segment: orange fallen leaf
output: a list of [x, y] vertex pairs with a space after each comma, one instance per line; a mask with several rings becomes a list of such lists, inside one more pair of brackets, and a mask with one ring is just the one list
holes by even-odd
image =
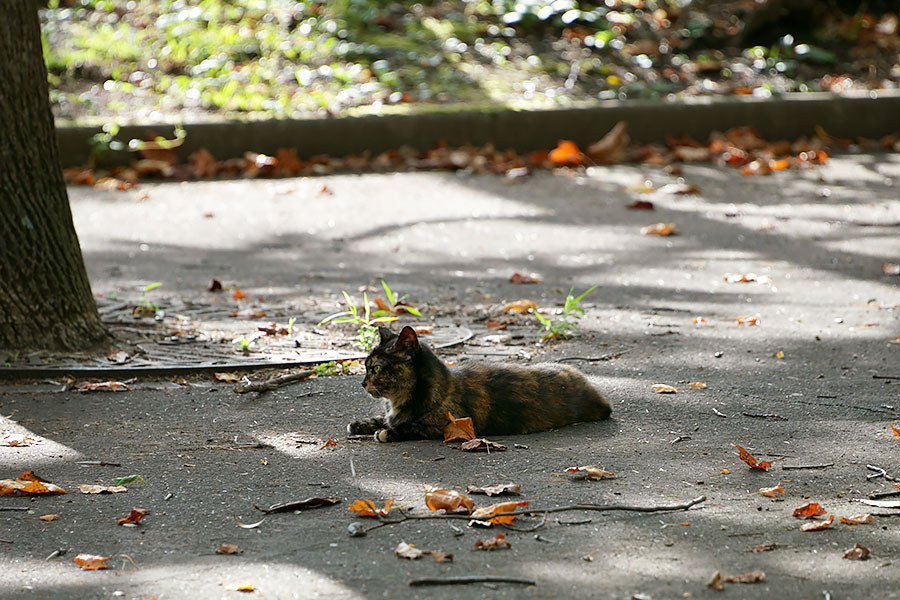
[[428, 508], [433, 511], [443, 510], [448, 513], [462, 512], [471, 513], [474, 508], [474, 501], [466, 495], [454, 490], [441, 488], [429, 490], [426, 494], [425, 500]]
[[13, 494], [28, 495], [51, 494], [66, 494], [65, 490], [39, 477], [29, 470], [22, 473], [14, 480], [0, 480], [0, 496]]
[[534, 275], [523, 275], [517, 272], [515, 272], [509, 279], [510, 283], [519, 284], [536, 284], [541, 283], [541, 279]]
[[449, 411], [445, 413], [449, 422], [444, 429], [444, 442], [459, 441], [467, 441], [475, 438], [474, 426], [471, 418], [467, 417], [456, 419]]
[[319, 449], [332, 449], [336, 447], [337, 443], [331, 436], [328, 436], [328, 439], [321, 445]]
[[112, 557], [80, 553], [74, 557], [74, 562], [80, 566], [84, 570], [94, 570], [107, 569], [108, 567], [106, 561], [110, 560]]
[[874, 522], [874, 518], [872, 514], [866, 513], [852, 516], [847, 518], [843, 517], [839, 518], [839, 522], [853, 525], [870, 523]]
[[557, 146], [549, 154], [549, 159], [556, 165], [578, 166], [582, 164], [583, 160], [583, 155], [574, 142], [566, 140], [560, 140]]
[[489, 539], [476, 541], [475, 548], [487, 551], [506, 548], [510, 548], [511, 544], [506, 538], [504, 533], [500, 532], [494, 537]]
[[806, 523], [800, 527], [800, 531], [819, 531], [828, 528], [832, 525], [834, 519], [834, 515], [829, 515], [828, 519], [824, 521]]
[[225, 383], [235, 383], [240, 381], [240, 377], [237, 373], [221, 372], [215, 372], [214, 375], [214, 380]]
[[[522, 501], [513, 501], [494, 504], [486, 507], [482, 507], [475, 510], [471, 513], [471, 517], [482, 519], [500, 513], [514, 512], [519, 507], [528, 507], [529, 501]], [[492, 518], [485, 520], [489, 523], [506, 524], [511, 524], [515, 519], [515, 515], [505, 515]]]
[[750, 552], [757, 553], [764, 552], [774, 550], [779, 546], [774, 543], [769, 544], [761, 544], [751, 548]]
[[42, 444], [45, 440], [40, 436], [32, 434], [18, 434], [8, 433], [0, 436], [0, 446], [16, 447], [27, 446], [32, 446]]
[[673, 394], [677, 393], [677, 389], [671, 385], [660, 383], [655, 383], [650, 386], [651, 390], [656, 393], [661, 394]]
[[890, 426], [892, 430], [899, 439], [900, 437], [900, 429], [899, 429], [892, 424], [890, 424]]
[[117, 381], [107, 381], [105, 382], [81, 382], [74, 385], [69, 388], [73, 391], [83, 392], [94, 391], [107, 391], [118, 392], [119, 390], [126, 391], [130, 391], [130, 387], [125, 383]]
[[145, 516], [151, 512], [145, 509], [131, 509], [130, 513], [125, 517], [116, 519], [116, 521], [119, 525], [128, 526], [136, 526], [141, 520]]
[[708, 385], [704, 382], [689, 382], [687, 385], [696, 389], [704, 389], [708, 387]]
[[767, 497], [775, 497], [776, 491], [783, 494], [787, 494], [781, 485], [767, 488], [760, 488], [757, 493]]
[[500, 320], [495, 318], [491, 318], [486, 321], [485, 325], [488, 330], [505, 330], [508, 328], [508, 324]]
[[386, 516], [393, 507], [394, 499], [388, 499], [385, 503], [385, 507], [380, 509], [370, 500], [365, 500], [359, 499], [354, 502], [348, 507], [348, 511], [367, 517]]
[[733, 443], [731, 445], [738, 449], [740, 453], [740, 458], [753, 469], [767, 471], [771, 464], [770, 462], [766, 461], [757, 462], [757, 460], [745, 449]]
[[251, 592], [256, 591], [255, 585], [248, 583], [241, 583], [239, 584], [232, 584], [226, 587], [227, 590], [232, 591], [247, 592]]
[[675, 234], [675, 225], [670, 223], [664, 223], [660, 222], [655, 224], [643, 227], [640, 231], [641, 234], [646, 235], [652, 235], [667, 236]]
[[701, 324], [706, 323], [706, 319], [702, 317], [696, 317], [692, 318], [692, 323], [697, 324]]
[[56, 519], [61, 517], [61, 515], [59, 514], [48, 514], [38, 517], [38, 518], [45, 521], [52, 521]]
[[507, 304], [502, 307], [502, 311], [505, 313], [514, 312], [524, 314], [532, 310], [537, 311], [538, 306], [535, 302], [528, 300], [517, 300]]
[[247, 298], [247, 295], [238, 288], [235, 288], [232, 297], [235, 299], [242, 299]]
[[818, 503], [813, 502], [796, 509], [793, 513], [793, 517], [800, 519], [811, 519], [826, 514], [827, 511]]
[[654, 210], [654, 206], [653, 202], [646, 200], [636, 200], [626, 206], [627, 209], [634, 210]]
[[736, 318], [738, 325], [743, 325], [758, 326], [761, 324], [761, 320], [757, 317], [745, 316], [740, 316]]

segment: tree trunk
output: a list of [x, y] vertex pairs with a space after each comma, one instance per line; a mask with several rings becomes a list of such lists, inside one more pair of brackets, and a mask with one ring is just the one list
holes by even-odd
[[11, 350], [43, 349], [54, 350], [88, 349], [110, 338], [98, 315], [75, 231], [59, 160], [53, 118], [50, 110], [46, 68], [43, 61], [37, 5], [33, 0], [14, 0], [0, 4], [0, 160], [0, 348]]

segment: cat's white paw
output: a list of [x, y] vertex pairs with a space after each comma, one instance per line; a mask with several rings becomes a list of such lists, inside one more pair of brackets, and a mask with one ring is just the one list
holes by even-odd
[[374, 438], [376, 442], [385, 443], [388, 441], [388, 431], [385, 429], [380, 429], [374, 434]]
[[353, 423], [348, 423], [348, 424], [346, 427], [348, 434], [352, 434], [353, 433], [352, 428]]

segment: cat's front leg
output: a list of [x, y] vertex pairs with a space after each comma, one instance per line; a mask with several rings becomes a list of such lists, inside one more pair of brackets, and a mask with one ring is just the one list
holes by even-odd
[[383, 416], [379, 416], [368, 419], [357, 421], [348, 424], [347, 429], [348, 433], [354, 435], [363, 435], [374, 434], [385, 427], [385, 421]]

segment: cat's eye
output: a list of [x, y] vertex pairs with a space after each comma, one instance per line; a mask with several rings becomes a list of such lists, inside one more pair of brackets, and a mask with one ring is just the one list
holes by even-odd
[[375, 374], [380, 370], [380, 366], [376, 365], [373, 365], [369, 367], [369, 371], [373, 374]]

